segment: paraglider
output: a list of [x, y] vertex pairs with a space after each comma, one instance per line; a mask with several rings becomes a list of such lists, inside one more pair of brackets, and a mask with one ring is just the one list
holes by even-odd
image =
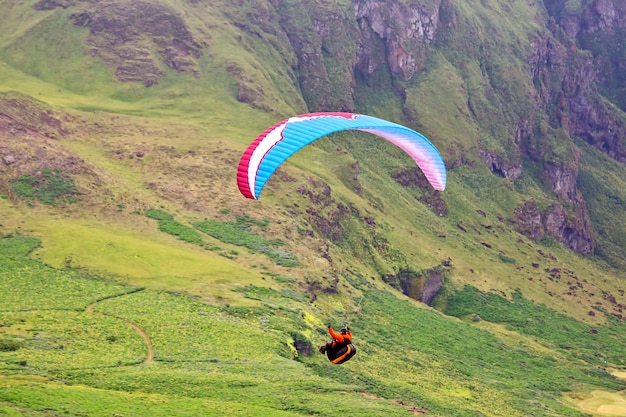
[[352, 358], [356, 353], [356, 349], [352, 342], [352, 334], [349, 327], [342, 328], [338, 334], [333, 330], [330, 324], [328, 326], [328, 330], [333, 340], [325, 345], [322, 345], [319, 349], [320, 353], [327, 355], [329, 361], [334, 364], [341, 364]]
[[279, 166], [292, 155], [305, 146], [322, 137], [338, 131], [353, 130], [368, 132], [387, 140], [405, 151], [416, 163], [435, 190], [444, 190], [446, 185], [446, 170], [443, 159], [435, 146], [423, 135], [407, 127], [392, 122], [366, 115], [338, 112], [321, 112], [299, 115], [282, 121], [269, 128], [255, 139], [243, 153], [238, 167], [237, 180], [239, 189], [246, 198], [257, 199], [266, 183]]

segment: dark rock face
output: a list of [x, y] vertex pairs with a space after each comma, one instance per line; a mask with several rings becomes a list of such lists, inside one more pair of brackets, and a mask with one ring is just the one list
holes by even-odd
[[584, 202], [579, 200], [574, 214], [568, 214], [561, 204], [554, 202], [541, 213], [534, 201], [528, 201], [516, 208], [513, 221], [517, 232], [535, 241], [541, 240], [546, 234], [577, 253], [590, 254], [593, 250], [593, 242], [591, 225]]
[[578, 175], [578, 156], [577, 159], [568, 163], [548, 161], [544, 166], [544, 177], [548, 186], [561, 199], [570, 202], [575, 202], [577, 199], [577, 192], [576, 183]]
[[410, 270], [402, 270], [394, 275], [383, 276], [383, 280], [387, 283], [401, 290], [406, 295], [418, 301], [431, 305], [433, 301], [443, 286], [443, 273], [437, 268], [417, 273]]
[[[277, 2], [276, 13], [280, 16], [279, 22], [296, 56], [296, 72], [302, 94], [310, 109], [349, 111], [354, 110], [354, 80], [352, 71], [356, 54], [357, 27], [350, 8], [337, 4], [326, 4], [322, 7], [314, 2], [299, 2], [292, 4], [288, 2]], [[309, 16], [303, 16], [303, 11], [307, 12]]]
[[533, 201], [527, 201], [515, 209], [514, 216], [514, 222], [517, 232], [529, 238], [534, 241], [538, 241], [542, 239], [545, 234], [545, 230], [543, 226], [542, 216], [535, 202]]
[[[568, 8], [566, 0], [544, 0], [546, 7], [557, 23], [550, 27], [556, 40], [542, 42], [534, 48], [537, 52], [534, 60], [548, 69], [554, 83], [551, 95], [543, 94], [544, 99], [553, 100], [553, 123], [568, 130], [570, 134], [580, 137], [597, 148], [602, 150], [615, 160], [626, 163], [626, 146], [623, 141], [626, 136], [626, 125], [623, 118], [603, 100], [598, 96], [597, 87], [623, 111], [626, 111], [626, 72], [626, 46], [623, 41], [626, 36], [626, 3], [620, 0], [598, 0], [587, 2], [578, 9]], [[584, 54], [579, 50], [588, 50], [593, 54]]]
[[626, 27], [626, 4], [620, 0], [599, 0], [584, 2], [578, 8], [568, 7], [566, 0], [544, 0], [546, 7], [551, 15], [556, 17], [559, 23], [567, 34], [573, 39], [577, 39], [582, 35], [586, 33], [592, 33], [600, 31], [610, 32], [614, 32], [622, 28]]
[[[522, 141], [522, 151], [532, 160], [543, 163], [543, 182], [561, 200], [574, 206], [569, 213], [558, 202], [541, 215], [546, 233], [578, 253], [590, 253], [593, 246], [590, 220], [584, 200], [576, 186], [578, 178], [580, 155], [570, 138], [578, 137], [599, 148], [618, 161], [626, 161], [621, 137], [626, 137], [626, 128], [618, 113], [610, 109], [597, 91], [596, 84], [598, 75], [591, 55], [580, 51], [569, 38], [564, 36], [557, 25], [551, 27], [553, 34], [540, 37], [533, 42], [534, 55], [529, 59], [532, 66], [534, 83], [537, 90], [537, 103], [548, 115], [547, 125], [528, 135]], [[522, 221], [519, 216], [526, 211], [517, 209], [515, 221], [520, 232], [527, 235], [531, 225]], [[548, 143], [539, 139], [545, 135], [553, 137]]]
[[[532, 42], [532, 46], [534, 53], [529, 60], [532, 67], [533, 79], [538, 94], [536, 98], [537, 104], [547, 112], [549, 117], [548, 123], [551, 128], [556, 129], [562, 128], [569, 133], [573, 133], [572, 126], [576, 126], [577, 112], [570, 110], [572, 104], [587, 101], [594, 92], [592, 86], [595, 74], [591, 60], [588, 56], [577, 51], [573, 44], [566, 39], [562, 42], [546, 34]], [[543, 160], [547, 150], [537, 146], [530, 146], [526, 142], [524, 150], [532, 159]], [[546, 132], [533, 132], [535, 136], [539, 133]]]
[[412, 79], [414, 74], [425, 67], [429, 47], [436, 37], [439, 25], [440, 9], [445, 1], [425, 5], [419, 0], [408, 1], [354, 0], [351, 5], [326, 3], [322, 6], [315, 2], [302, 2], [295, 4], [279, 1], [271, 2], [270, 9], [260, 8], [258, 12], [248, 13], [244, 19], [234, 16], [235, 24], [250, 31], [261, 31], [282, 39], [286, 37], [296, 58], [292, 63], [290, 54], [285, 54], [285, 58], [295, 70], [303, 96], [310, 109], [318, 110], [351, 111], [355, 110], [355, 73], [366, 78], [378, 70], [390, 70], [392, 75], [406, 81]]
[[558, 203], [554, 203], [546, 210], [545, 217], [545, 224], [546, 232], [558, 241], [577, 253], [590, 254], [593, 249], [593, 245], [590, 222], [588, 216], [584, 203], [579, 205], [573, 217], [568, 216], [562, 206]]
[[341, 223], [346, 218], [350, 215], [350, 210], [343, 204], [334, 200], [331, 195], [331, 189], [327, 184], [320, 180], [308, 178], [308, 184], [302, 184], [297, 188], [297, 192], [308, 197], [310, 201], [311, 205], [306, 208], [306, 212], [309, 216], [309, 221], [323, 237], [338, 244], [345, 235], [345, 230]]
[[505, 178], [518, 179], [522, 173], [522, 168], [520, 163], [512, 163], [506, 160], [501, 156], [487, 150], [481, 150], [480, 155], [490, 170], [495, 174]]
[[74, 1], [68, 0], [41, 0], [32, 7], [38, 10], [52, 10], [59, 7], [63, 8], [67, 8], [69, 6], [74, 4]]
[[[383, 0], [366, 0], [355, 2], [355, 15], [362, 33], [361, 44], [357, 58], [358, 66], [363, 73], [370, 74], [376, 70], [378, 66], [388, 64], [391, 72], [405, 80], [410, 80], [416, 72], [424, 68], [429, 44], [435, 40], [439, 23], [439, 13], [441, 2], [435, 2], [431, 5], [426, 5], [422, 2], [415, 1], [403, 2], [391, 2]], [[368, 33], [374, 33], [383, 42], [385, 55], [381, 56], [378, 52], [376, 44]]]
[[310, 341], [297, 339], [294, 342], [294, 346], [298, 353], [306, 357], [310, 357], [312, 350], [312, 346]]
[[431, 305], [435, 298], [437, 296], [443, 285], [443, 275], [439, 272], [435, 273], [429, 274], [428, 278], [424, 281], [422, 288], [422, 292], [421, 301], [427, 305]]
[[626, 165], [626, 148], [624, 145], [624, 138], [626, 138], [626, 125], [609, 112], [605, 105], [596, 100], [584, 97], [581, 97], [577, 100], [572, 100], [570, 104], [570, 109], [577, 117], [572, 120], [571, 128], [573, 133], [604, 152], [612, 158]]
[[413, 187], [418, 188], [425, 193], [416, 199], [429, 207], [433, 210], [440, 216], [444, 216], [446, 213], [448, 208], [439, 191], [431, 189], [432, 187], [420, 169], [416, 167], [398, 171], [392, 174], [392, 176], [396, 182], [404, 187]]

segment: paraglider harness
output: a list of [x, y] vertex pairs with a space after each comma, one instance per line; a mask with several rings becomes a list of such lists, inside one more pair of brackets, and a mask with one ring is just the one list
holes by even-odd
[[[329, 361], [334, 364], [341, 364], [347, 361], [356, 354], [356, 349], [350, 340], [344, 339], [341, 343], [334, 339], [332, 341], [320, 347], [320, 352], [326, 354]], [[346, 335], [350, 328], [344, 328], [339, 332], [343, 335]], [[329, 331], [333, 329], [330, 325], [328, 325]]]

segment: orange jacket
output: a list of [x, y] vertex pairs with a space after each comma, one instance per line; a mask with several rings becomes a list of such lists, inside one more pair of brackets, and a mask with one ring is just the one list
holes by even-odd
[[352, 340], [352, 335], [350, 330], [347, 331], [347, 334], [336, 333], [331, 327], [328, 328], [329, 333], [336, 343], [341, 343], [345, 342], [350, 343]]

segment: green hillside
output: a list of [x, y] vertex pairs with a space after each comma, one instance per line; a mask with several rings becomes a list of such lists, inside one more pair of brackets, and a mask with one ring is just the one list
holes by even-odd
[[[590, 54], [570, 44], [566, 69], [531, 64], [541, 43], [567, 44], [548, 28], [550, 8], [518, 2], [397, 1], [396, 9], [435, 13], [441, 25], [432, 40], [392, 37], [404, 31], [391, 8], [378, 16], [361, 1], [251, 1], [229, 2], [53, 0], [14, 2], [0, 0], [0, 253], [0, 415], [17, 416], [173, 416], [425, 415], [430, 416], [616, 416], [625, 411], [626, 327], [624, 323], [626, 247], [626, 166], [613, 153], [577, 134], [574, 111], [559, 107], [555, 82], [582, 74]], [[363, 132], [333, 134], [296, 153], [269, 181], [259, 201], [245, 200], [236, 187], [236, 168], [243, 149], [268, 126], [297, 113], [333, 110], [355, 111], [389, 119], [423, 132], [440, 149], [448, 168], [448, 186], [442, 193], [431, 190], [409, 157], [394, 146]], [[342, 366], [331, 365], [316, 349], [328, 339], [326, 324], [350, 323], [359, 354]], [[610, 94], [600, 95], [619, 75], [599, 88], [582, 89], [618, 132], [626, 117]], [[421, 58], [418, 66], [396, 68], [386, 53], [390, 43]], [[437, 278], [443, 282], [431, 307], [416, 300]], [[542, 215], [542, 237], [533, 236], [521, 213]], [[376, 32], [378, 17], [390, 27], [385, 38]], [[569, 175], [575, 176], [574, 189], [559, 188]], [[372, 72], [363, 71], [364, 50]]]
[[[3, 411], [9, 415], [43, 415], [47, 413], [99, 416], [114, 413], [141, 415], [329, 415], [338, 410], [365, 415], [403, 415], [415, 409], [434, 415], [526, 415], [525, 408], [539, 406], [537, 415], [576, 415], [561, 397], [561, 391], [598, 389], [617, 390], [625, 386], [603, 370], [606, 362], [624, 364], [624, 324], [613, 321], [590, 334], [587, 325], [517, 296], [513, 302], [492, 294], [488, 303], [501, 312], [478, 311], [486, 320], [507, 321], [509, 330], [453, 319], [382, 290], [361, 275], [346, 276], [353, 289], [361, 292], [355, 304], [336, 309], [331, 302], [311, 305], [293, 281], [277, 276], [267, 278], [269, 286], [246, 285], [238, 290], [250, 305], [207, 303], [176, 292], [120, 284], [70, 268], [54, 269], [26, 256], [39, 242], [33, 238], [6, 237], [2, 238], [2, 363], [1, 394]], [[324, 314], [340, 316], [348, 311], [358, 339], [359, 355], [343, 367], [331, 367], [323, 356], [307, 356], [294, 350], [294, 340], [309, 345], [324, 342]], [[475, 306], [470, 296], [489, 297], [467, 289], [456, 296]], [[462, 303], [451, 312], [466, 315]]]

